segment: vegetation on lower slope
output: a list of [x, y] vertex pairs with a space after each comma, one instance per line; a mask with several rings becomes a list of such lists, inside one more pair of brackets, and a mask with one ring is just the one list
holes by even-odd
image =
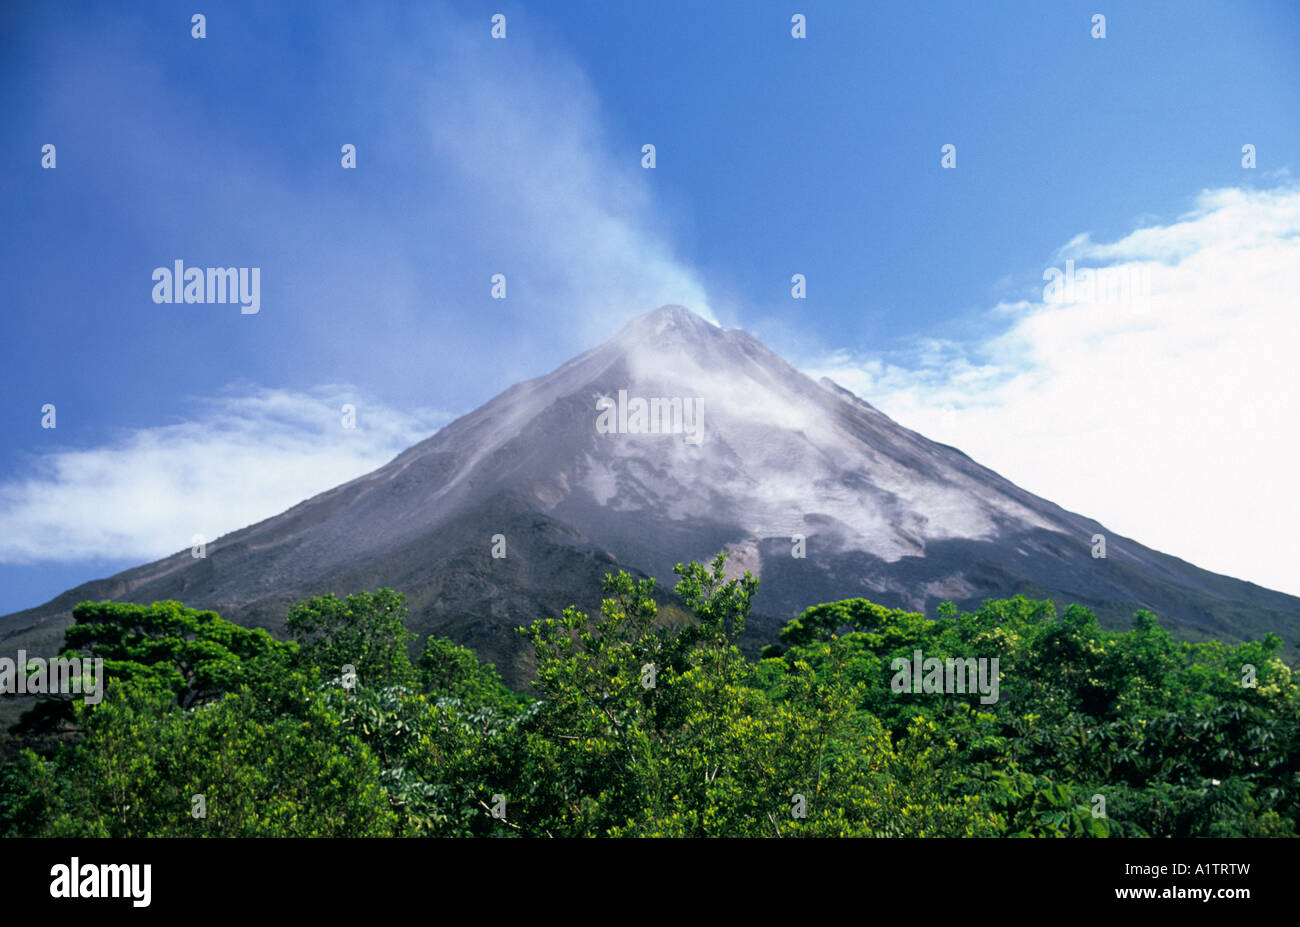
[[[736, 648], [758, 582], [750, 577], [726, 580], [721, 559], [679, 566], [677, 592], [692, 622], [663, 621], [651, 581], [635, 582], [624, 572], [606, 578], [602, 611], [592, 619], [574, 609], [521, 630], [535, 647], [538, 670], [532, 697], [515, 695], [470, 650], [430, 637], [415, 665], [407, 658], [403, 598], [390, 590], [314, 599], [296, 605], [288, 621], [298, 640], [285, 643], [178, 604], [82, 603], [67, 634], [67, 653], [102, 656], [112, 684], [100, 705], [67, 702], [30, 716], [27, 734], [64, 730], [0, 768], [0, 832], [7, 835], [892, 836], [1294, 836], [1300, 795], [1300, 696], [1276, 635], [1242, 645], [1176, 643], [1150, 613], [1138, 612], [1129, 632], [1104, 632], [1088, 610], [1017, 598], [987, 602], [973, 614], [946, 607], [934, 619], [856, 599], [810, 607], [755, 661]], [[949, 678], [936, 692], [906, 691], [923, 660], [968, 661], [996, 674], [996, 688], [956, 691]]]

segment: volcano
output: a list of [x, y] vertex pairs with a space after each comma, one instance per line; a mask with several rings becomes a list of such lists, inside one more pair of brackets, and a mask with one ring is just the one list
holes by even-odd
[[[742, 330], [720, 328], [681, 307], [667, 306], [633, 319], [617, 336], [545, 375], [516, 385], [404, 452], [382, 467], [209, 544], [204, 559], [185, 551], [66, 592], [42, 606], [0, 618], [2, 649], [52, 655], [78, 601], [108, 599], [143, 602], [172, 598], [278, 634], [291, 602], [312, 595], [392, 586], [409, 597], [411, 631], [447, 636], [474, 649], [519, 687], [531, 676], [530, 649], [515, 628], [573, 605], [597, 609], [602, 575], [620, 567], [672, 589], [674, 564], [728, 551], [730, 568], [751, 570], [761, 581], [745, 643], [750, 650], [772, 640], [780, 626], [809, 605], [853, 596], [928, 613], [945, 600], [971, 609], [987, 598], [1017, 594], [1087, 605], [1110, 627], [1127, 627], [1136, 608], [1150, 609], [1182, 638], [1240, 640], [1278, 631], [1291, 643], [1300, 637], [1300, 599], [1213, 573], [1152, 550], [1019, 488], [960, 452], [905, 428], [832, 381], [810, 379]], [[1106, 556], [1094, 556], [1101, 535]]]

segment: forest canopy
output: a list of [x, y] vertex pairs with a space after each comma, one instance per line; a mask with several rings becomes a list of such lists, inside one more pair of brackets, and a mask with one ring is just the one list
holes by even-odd
[[0, 767], [0, 833], [9, 836], [1295, 836], [1300, 779], [1300, 695], [1277, 634], [1239, 645], [1177, 642], [1150, 612], [1138, 611], [1129, 631], [1104, 631], [1088, 609], [1017, 598], [987, 601], [974, 613], [944, 605], [933, 618], [856, 599], [816, 605], [791, 621], [757, 660], [737, 646], [758, 584], [750, 575], [728, 579], [721, 554], [710, 564], [678, 564], [676, 592], [693, 621], [683, 625], [659, 615], [653, 580], [635, 581], [624, 571], [606, 577], [600, 611], [592, 617], [573, 608], [519, 629], [533, 644], [537, 669], [530, 693], [517, 694], [469, 649], [429, 636], [416, 660], [409, 659], [405, 597], [389, 588], [295, 604], [286, 621], [296, 640], [284, 642], [177, 603], [81, 603], [66, 634], [65, 654], [102, 657], [109, 684], [103, 702], [46, 701], [8, 735], [26, 745]]

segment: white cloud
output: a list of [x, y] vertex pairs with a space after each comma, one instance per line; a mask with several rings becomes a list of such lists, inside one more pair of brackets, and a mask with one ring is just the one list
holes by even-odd
[[[196, 415], [188, 422], [132, 430], [106, 446], [54, 451], [34, 461], [29, 475], [0, 483], [0, 562], [21, 563], [117, 558], [156, 559], [190, 546], [195, 533], [209, 540], [276, 514], [313, 495], [375, 469], [412, 444], [430, 435], [446, 417], [426, 410], [406, 415], [359, 396], [345, 386], [322, 386], [307, 393], [246, 387], [228, 390], [219, 398], [196, 401]], [[343, 427], [343, 404], [355, 405], [355, 429]]]
[[989, 309], [1004, 330], [973, 344], [924, 342], [900, 357], [852, 357], [841, 352], [802, 366], [809, 373], [828, 376], [872, 402], [900, 423], [960, 449], [1021, 486], [1149, 546], [1211, 570], [1300, 595], [1300, 387], [1296, 366], [1300, 357], [1300, 190], [1286, 188], [1269, 191], [1226, 189], [1202, 192], [1192, 211], [1171, 223], [1140, 228], [1115, 242], [1099, 243], [1081, 234], [1053, 255], [1053, 264], [1150, 271], [1150, 301], [1046, 301], [1042, 296]]
[[[457, 179], [453, 217], [457, 234], [484, 245], [501, 271], [520, 282], [516, 293], [528, 304], [530, 314], [578, 325], [584, 341], [607, 338], [631, 316], [668, 304], [681, 304], [716, 323], [705, 289], [695, 271], [674, 253], [675, 217], [671, 193], [671, 170], [642, 168], [642, 145], [656, 140], [618, 137], [592, 83], [571, 57], [525, 37], [511, 37], [509, 55], [485, 54], [480, 24], [476, 21], [448, 40], [424, 86], [426, 119], [434, 161]], [[419, 63], [407, 61], [393, 76], [394, 87], [408, 83], [410, 73], [422, 73]]]

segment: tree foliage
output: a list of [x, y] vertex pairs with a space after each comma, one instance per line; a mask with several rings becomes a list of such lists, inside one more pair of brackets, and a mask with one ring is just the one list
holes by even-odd
[[[179, 604], [82, 603], [67, 636], [68, 652], [102, 656], [111, 681], [102, 704], [73, 706], [74, 733], [57, 745], [23, 751], [0, 768], [0, 835], [878, 836], [991, 836], [1042, 837], [1295, 835], [1300, 791], [1300, 695], [1275, 634], [1247, 644], [1177, 642], [1149, 612], [1137, 612], [1130, 631], [1104, 631], [1089, 610], [1018, 598], [989, 601], [970, 614], [945, 605], [934, 618], [857, 599], [816, 605], [792, 621], [758, 661], [745, 658], [738, 644], [758, 585], [752, 575], [728, 575], [722, 555], [709, 564], [678, 564], [676, 592], [691, 620], [684, 625], [659, 614], [654, 583], [619, 572], [605, 578], [602, 607], [593, 617], [573, 608], [520, 629], [533, 644], [538, 669], [529, 695], [513, 694], [472, 652], [445, 639], [429, 637], [416, 667], [408, 658], [404, 598], [391, 590], [315, 598], [294, 606], [287, 621], [299, 643], [284, 643]], [[918, 650], [928, 658], [998, 661], [998, 698], [979, 691], [894, 691], [895, 661], [911, 662]]]
[[300, 645], [303, 660], [320, 671], [326, 678], [342, 675], [345, 667], [351, 666], [353, 674], [371, 686], [401, 685], [412, 684], [417, 677], [406, 647], [415, 636], [406, 630], [407, 606], [405, 596], [388, 588], [382, 588], [374, 592], [361, 592], [341, 598], [331, 593], [296, 603], [289, 611], [286, 626]]

